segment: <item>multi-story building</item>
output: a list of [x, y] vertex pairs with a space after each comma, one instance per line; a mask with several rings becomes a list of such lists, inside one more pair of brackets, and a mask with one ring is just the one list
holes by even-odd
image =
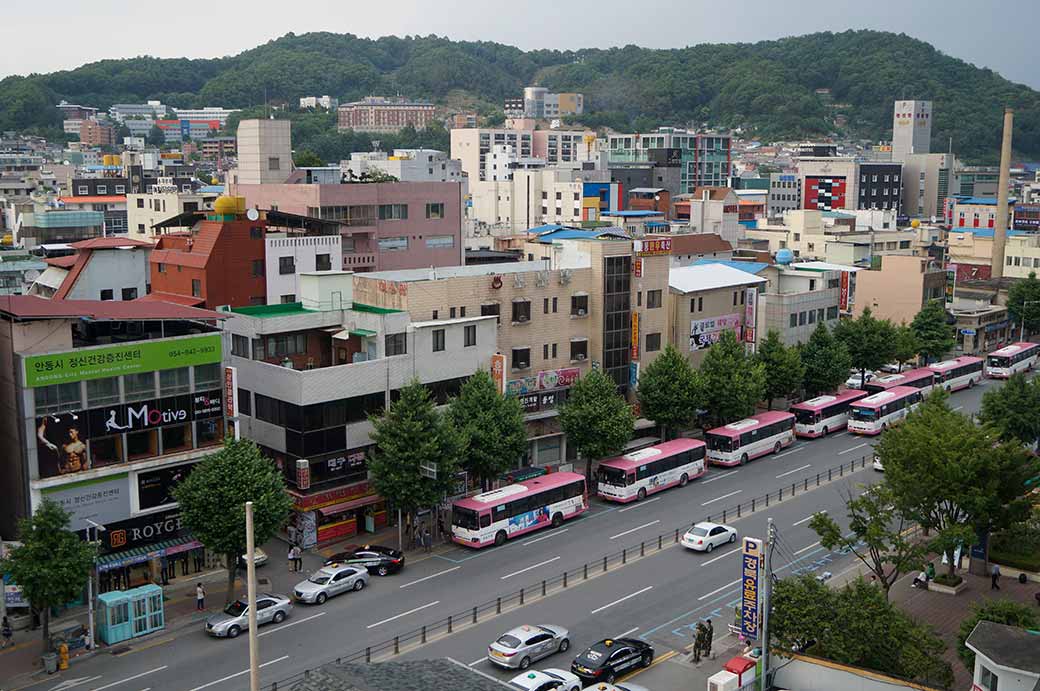
[[[554, 118], [570, 115], [581, 115], [584, 111], [584, 98], [582, 93], [550, 93], [546, 87], [531, 86], [525, 88], [523, 94], [523, 105], [522, 112], [524, 117], [539, 119]], [[510, 110], [516, 110], [515, 105]]]
[[200, 121], [206, 122], [211, 121], [217, 121], [219, 124], [216, 129], [220, 129], [224, 127], [229, 116], [234, 113], [239, 112], [239, 109], [227, 109], [220, 107], [205, 107], [200, 109], [186, 109], [172, 108], [173, 112], [177, 120]]
[[894, 103], [893, 118], [892, 162], [903, 162], [908, 154], [930, 154], [932, 115], [932, 101], [904, 100], [899, 100]]
[[[695, 187], [728, 187], [732, 169], [730, 134], [700, 133], [668, 127], [663, 127], [647, 134], [613, 134], [608, 137], [607, 148], [611, 166], [617, 163], [635, 163], [653, 161], [654, 150], [666, 150], [669, 159], [680, 163], [680, 193], [691, 193]], [[679, 150], [675, 154], [667, 150]]]
[[540, 170], [546, 168], [546, 160], [535, 156], [523, 157], [519, 156], [517, 151], [512, 145], [507, 144], [503, 145], [493, 145], [491, 151], [486, 156], [481, 181], [494, 182], [512, 180], [514, 171], [521, 170]]
[[57, 300], [111, 300], [124, 301], [135, 300], [150, 292], [149, 255], [153, 247], [151, 243], [116, 237], [99, 237], [70, 244], [75, 254], [46, 259], [48, 267], [31, 285], [26, 294]]
[[555, 129], [549, 130], [543, 130], [535, 129], [532, 135], [532, 156], [543, 159], [549, 165], [572, 163], [582, 161], [593, 161], [597, 153], [595, 146], [596, 135], [593, 131]]
[[323, 95], [321, 96], [315, 96], [301, 97], [299, 100], [299, 107], [316, 109], [320, 107], [326, 110], [332, 110], [338, 107], [338, 99], [330, 97], [329, 95]]
[[471, 207], [469, 211], [471, 218], [489, 227], [508, 230], [514, 233], [522, 233], [533, 227], [549, 224], [576, 225], [585, 220], [585, 183], [571, 171], [551, 169], [540, 169], [528, 170], [515, 168], [506, 179], [470, 182]]
[[88, 146], [102, 147], [115, 145], [115, 129], [110, 124], [101, 122], [94, 120], [83, 120], [78, 132], [81, 144]]
[[999, 173], [999, 168], [995, 166], [961, 166], [956, 169], [957, 185], [957, 194], [966, 196], [983, 197], [994, 197], [998, 195]]
[[183, 118], [179, 119], [168, 119], [155, 121], [155, 125], [163, 132], [165, 144], [175, 144], [189, 141], [193, 142], [208, 138], [222, 127], [223, 123], [219, 119], [197, 120]]
[[801, 209], [801, 181], [798, 175], [793, 173], [771, 173], [769, 180], [769, 189], [767, 205], [767, 215], [771, 218], [783, 216], [785, 211]]
[[745, 236], [745, 228], [739, 223], [739, 200], [734, 190], [727, 187], [703, 187], [694, 189], [691, 194], [686, 194], [673, 197], [674, 205], [674, 221], [684, 230], [695, 233], [707, 233], [719, 235], [723, 240], [735, 246], [739, 240]]
[[902, 198], [902, 165], [898, 163], [878, 163], [860, 162], [859, 167], [859, 185], [857, 209], [900, 210]]
[[227, 315], [173, 304], [131, 301], [49, 300], [31, 296], [0, 297], [0, 346], [7, 355], [0, 393], [5, 411], [0, 436], [5, 452], [0, 463], [0, 479], [6, 498], [0, 506], [0, 531], [13, 535], [17, 520], [30, 515], [45, 498], [61, 503], [70, 514], [72, 531], [84, 531], [89, 520], [104, 526], [97, 566], [103, 586], [107, 569], [127, 567], [132, 585], [160, 580], [160, 562], [202, 547], [182, 527], [177, 506], [170, 492], [201, 458], [217, 449], [225, 437], [222, 376], [223, 349], [220, 323]]
[[[997, 197], [968, 197], [960, 195], [956, 195], [947, 199], [947, 206], [949, 210], [946, 221], [951, 230], [963, 228], [994, 228], [997, 206]], [[1016, 198], [1008, 198], [1008, 222], [1010, 227], [1014, 227], [1014, 217]]]
[[810, 262], [801, 264], [778, 264], [769, 266], [758, 275], [767, 279], [767, 284], [758, 296], [757, 321], [760, 338], [764, 338], [771, 330], [777, 331], [785, 344], [791, 346], [807, 342], [819, 323], [835, 326], [841, 314], [849, 312], [855, 300], [850, 299], [855, 293], [855, 277], [858, 271], [855, 267], [832, 265], [821, 262]]
[[[496, 320], [477, 311], [451, 318], [417, 318], [402, 309], [370, 304], [354, 288], [355, 276], [348, 272], [326, 271], [299, 275], [299, 303], [236, 308], [226, 313], [231, 341], [230, 365], [236, 369], [239, 423], [242, 435], [257, 442], [284, 474], [294, 504], [289, 533], [306, 548], [381, 528], [387, 524], [387, 506], [368, 480], [367, 460], [373, 445], [368, 415], [381, 411], [399, 396], [400, 389], [416, 379], [428, 387], [438, 406], [459, 393], [462, 383], [479, 368], [490, 369], [496, 348]], [[404, 282], [372, 281], [374, 295], [408, 290]]]
[[473, 111], [454, 113], [445, 120], [445, 127], [449, 130], [459, 128], [475, 128], [478, 124], [478, 114]]
[[301, 295], [301, 275], [314, 272], [341, 272], [343, 256], [341, 247], [342, 239], [333, 226], [326, 234], [310, 234], [292, 233], [285, 230], [269, 229], [264, 238], [265, 245], [264, 254], [267, 304], [287, 304], [297, 302]]
[[112, 195], [82, 196], [64, 196], [57, 198], [63, 209], [71, 211], [81, 210], [88, 211], [101, 211], [104, 215], [104, 228], [105, 234], [123, 234], [127, 232], [127, 211], [126, 196], [119, 194]]
[[88, 210], [73, 210], [57, 209], [34, 203], [32, 206], [17, 213], [13, 224], [8, 224], [8, 230], [12, 232], [15, 243], [31, 250], [41, 244], [56, 244], [69, 243], [97, 237], [103, 235], [104, 221], [104, 212]]
[[670, 239], [670, 267], [679, 267], [688, 266], [701, 259], [731, 260], [733, 253], [733, 246], [718, 235], [710, 233], [669, 233], [657, 235], [646, 235], [645, 240]]
[[485, 180], [485, 166], [487, 157], [495, 146], [511, 145], [519, 158], [533, 158], [533, 130], [517, 130], [505, 128], [463, 128], [451, 130], [451, 158], [461, 161], [462, 171], [468, 176], [470, 183]]
[[[954, 227], [947, 234], [947, 254], [948, 266], [956, 270], [957, 281], [987, 279], [991, 278], [992, 260], [992, 249], [994, 230], [987, 228]], [[1008, 230], [1006, 241], [1004, 276], [1008, 278], [1026, 278], [1030, 272], [1035, 271], [1040, 275], [1040, 236], [1030, 231]]]
[[859, 193], [858, 162], [851, 158], [829, 157], [799, 157], [797, 164], [799, 184], [802, 191], [802, 203], [801, 208], [825, 211], [850, 210], [858, 208]]
[[902, 207], [903, 212], [912, 217], [927, 219], [940, 219], [944, 214], [944, 201], [960, 187], [955, 170], [958, 163], [952, 154], [941, 153], [909, 154], [905, 156], [903, 164]]
[[885, 255], [878, 258], [877, 267], [857, 274], [856, 299], [854, 309], [855, 317], [869, 307], [876, 318], [889, 320], [896, 324], [909, 323], [929, 300], [943, 299], [946, 282], [946, 273], [937, 262], [927, 257], [900, 255]]
[[401, 182], [464, 182], [461, 162], [450, 158], [446, 152], [430, 149], [396, 149], [390, 154], [381, 151], [357, 153], [352, 153], [350, 161], [340, 161], [340, 170], [347, 175], [360, 176], [369, 171], [377, 170], [394, 177]]
[[232, 171], [228, 178], [234, 183], [250, 185], [284, 183], [293, 169], [291, 138], [291, 123], [287, 120], [257, 119], [241, 120], [236, 131], [238, 158], [237, 168]]
[[426, 101], [415, 101], [399, 97], [378, 97], [370, 96], [360, 101], [339, 105], [337, 111], [339, 131], [352, 130], [359, 132], [392, 133], [409, 126], [417, 130], [424, 130], [434, 120], [436, 109], [434, 105]]
[[97, 108], [75, 104], [71, 104], [63, 100], [56, 106], [61, 112], [64, 120], [84, 120], [96, 118], [98, 110]]
[[[127, 209], [126, 214], [127, 226], [130, 237], [141, 240], [153, 240], [157, 234], [154, 229], [157, 224], [182, 215], [212, 211], [214, 203], [220, 194], [216, 191], [180, 192], [175, 187], [165, 188], [160, 187], [154, 192], [127, 195], [126, 200]], [[185, 218], [184, 227], [190, 228], [195, 219]]]
[[199, 152], [203, 159], [212, 160], [221, 160], [233, 158], [237, 157], [237, 138], [228, 136], [230, 137], [208, 137], [196, 142], [199, 148]]
[[115, 104], [109, 107], [108, 112], [110, 117], [116, 121], [122, 123], [129, 119], [141, 118], [147, 120], [156, 120], [165, 118], [167, 113], [167, 107], [157, 100], [152, 100], [142, 104]]
[[5, 175], [14, 174], [21, 176], [21, 174], [39, 173], [44, 165], [44, 159], [41, 155], [9, 152], [0, 152], [0, 173]]

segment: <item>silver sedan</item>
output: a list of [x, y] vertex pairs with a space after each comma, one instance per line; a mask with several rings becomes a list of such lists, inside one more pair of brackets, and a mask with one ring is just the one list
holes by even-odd
[[524, 625], [515, 628], [502, 635], [488, 647], [487, 659], [498, 666], [510, 669], [526, 670], [533, 662], [558, 652], [565, 652], [570, 646], [567, 629], [558, 626], [546, 625]]
[[[205, 626], [206, 631], [210, 636], [235, 638], [243, 631], [248, 630], [248, 601], [243, 597], [226, 606], [222, 612], [208, 617]], [[257, 608], [257, 622], [258, 626], [270, 623], [280, 624], [293, 610], [293, 605], [289, 598], [283, 595], [265, 593], [257, 596], [256, 600]]]
[[299, 601], [321, 605], [330, 597], [349, 591], [360, 591], [368, 585], [369, 575], [365, 567], [334, 564], [319, 569], [306, 580], [299, 583], [294, 587], [293, 598]]

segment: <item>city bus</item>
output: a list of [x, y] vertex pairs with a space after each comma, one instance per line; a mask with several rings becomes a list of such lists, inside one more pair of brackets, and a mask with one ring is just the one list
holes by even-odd
[[676, 485], [685, 486], [689, 480], [702, 476], [706, 471], [706, 446], [703, 441], [681, 438], [638, 450], [601, 462], [598, 467], [597, 495], [607, 500], [625, 503], [644, 499], [648, 495]]
[[1027, 371], [1033, 368], [1040, 357], [1040, 343], [1019, 342], [1004, 347], [993, 352], [988, 355], [986, 365], [986, 375], [993, 378], [1000, 378], [1005, 379], [1016, 373]]
[[905, 386], [919, 389], [926, 396], [931, 390], [935, 382], [936, 372], [926, 366], [899, 373], [879, 377], [867, 383], [865, 389], [871, 393], [875, 393], [893, 388], [897, 386]]
[[936, 374], [936, 386], [941, 385], [947, 392], [956, 391], [968, 387], [972, 387], [983, 378], [984, 359], [973, 356], [962, 356], [951, 360], [935, 363], [929, 366]]
[[900, 422], [924, 399], [921, 390], [911, 387], [897, 387], [870, 395], [853, 403], [850, 408], [848, 424], [848, 430], [852, 433], [870, 435], [879, 434], [887, 428]]
[[795, 416], [789, 412], [771, 411], [763, 413], [720, 427], [708, 431], [705, 436], [707, 447], [707, 459], [714, 464], [724, 466], [743, 465], [750, 460], [769, 453], [778, 453], [782, 447], [790, 445], [794, 440]]
[[565, 520], [579, 516], [588, 509], [589, 503], [584, 475], [570, 472], [557, 472], [525, 480], [454, 502], [452, 506], [451, 528], [453, 541], [466, 546], [478, 548], [490, 545], [502, 545], [508, 539], [549, 526], [558, 527]]
[[796, 418], [795, 433], [798, 437], [814, 438], [824, 436], [832, 431], [845, 429], [847, 425], [849, 408], [852, 403], [867, 396], [868, 392], [856, 389], [849, 389], [838, 393], [818, 396], [794, 405], [789, 408]]

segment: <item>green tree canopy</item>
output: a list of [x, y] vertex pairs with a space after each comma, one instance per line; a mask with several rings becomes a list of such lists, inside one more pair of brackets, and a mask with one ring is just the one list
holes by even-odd
[[999, 624], [1027, 629], [1036, 629], [1040, 624], [1040, 617], [1036, 613], [1035, 608], [1024, 605], [1008, 599], [996, 599], [972, 603], [972, 613], [962, 621], [959, 630], [957, 640], [957, 653], [968, 671], [974, 671], [975, 665], [975, 654], [966, 646], [965, 642], [980, 621], [987, 621]]
[[324, 166], [324, 161], [316, 154], [314, 152], [307, 149], [303, 149], [295, 152], [293, 156], [293, 162], [296, 167], [319, 167]]
[[869, 306], [857, 319], [842, 319], [834, 329], [834, 336], [845, 344], [851, 358], [852, 366], [861, 372], [861, 389], [866, 370], [876, 370], [893, 360], [895, 349], [895, 329], [889, 321], [875, 319]]
[[805, 372], [803, 386], [807, 396], [816, 396], [820, 394], [834, 392], [848, 377], [852, 362], [844, 343], [836, 339], [824, 323], [819, 322], [807, 344], [801, 347], [800, 352]]
[[190, 473], [174, 490], [174, 497], [180, 505], [182, 519], [194, 536], [208, 548], [224, 556], [228, 571], [226, 601], [230, 602], [235, 597], [234, 588], [235, 572], [239, 557], [246, 552], [245, 502], [253, 501], [254, 542], [259, 545], [264, 543], [286, 524], [292, 505], [281, 472], [266, 458], [252, 441], [227, 438], [222, 449], [197, 463]]
[[917, 341], [918, 347], [918, 354], [925, 358], [925, 364], [940, 359], [954, 347], [955, 340], [952, 326], [946, 323], [946, 314], [944, 304], [941, 300], [930, 300], [915, 316], [910, 327]]
[[691, 423], [698, 407], [698, 388], [694, 371], [685, 356], [669, 343], [653, 362], [642, 370], [639, 377], [638, 397], [643, 415], [661, 425], [665, 428], [665, 436], [680, 431]]
[[592, 461], [618, 455], [630, 439], [634, 430], [635, 416], [630, 407], [618, 391], [614, 380], [598, 369], [593, 369], [581, 378], [573, 385], [559, 414], [560, 424], [570, 444], [574, 444], [586, 461], [586, 478], [592, 483]]
[[157, 125], [153, 124], [146, 136], [146, 143], [151, 146], [162, 147], [165, 143], [165, 135], [162, 129]]
[[82, 540], [79, 536], [69, 530], [70, 516], [58, 503], [45, 498], [32, 516], [19, 521], [18, 539], [22, 544], [10, 551], [7, 559], [0, 561], [0, 573], [9, 573], [14, 583], [22, 587], [24, 596], [41, 616], [43, 642], [49, 646], [49, 618], [51, 608], [63, 606], [81, 595], [86, 588], [95, 553], [95, 546]]
[[1040, 378], [1029, 379], [1022, 373], [1017, 373], [1009, 378], [1003, 386], [989, 388], [983, 395], [979, 417], [982, 422], [994, 429], [1002, 441], [1009, 442], [1016, 439], [1023, 443], [1032, 445], [1040, 442]]
[[726, 423], [753, 414], [757, 402], [764, 399], [766, 388], [766, 377], [764, 365], [746, 352], [744, 344], [737, 341], [734, 332], [725, 329], [718, 341], [710, 347], [698, 371], [700, 399], [715, 423]]
[[913, 362], [921, 351], [921, 345], [913, 329], [905, 323], [895, 328], [895, 338], [893, 355], [896, 362], [902, 371], [904, 363]]
[[1024, 324], [1027, 333], [1034, 334], [1040, 331], [1040, 280], [1035, 272], [1029, 272], [1027, 279], [1020, 279], [1012, 283], [1008, 290], [1007, 308], [1009, 316], [1018, 327]]
[[517, 397], [500, 395], [490, 374], [484, 370], [479, 370], [463, 384], [459, 396], [452, 401], [448, 412], [456, 428], [461, 431], [466, 441], [465, 450], [461, 457], [462, 467], [475, 477], [481, 479], [484, 489], [488, 489], [490, 481], [514, 466], [524, 453], [527, 441], [522, 408]]
[[805, 369], [797, 348], [784, 346], [778, 331], [771, 329], [764, 340], [758, 345], [756, 359], [763, 367], [765, 378], [765, 396], [767, 400], [767, 406], [771, 411], [773, 399], [782, 397], [787, 398], [800, 389], [805, 375]]

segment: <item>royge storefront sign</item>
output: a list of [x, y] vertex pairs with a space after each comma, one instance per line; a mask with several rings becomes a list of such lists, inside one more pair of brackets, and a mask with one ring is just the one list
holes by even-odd
[[179, 507], [169, 510], [123, 520], [105, 525], [106, 530], [99, 532], [102, 553], [117, 552], [179, 537], [184, 527]]

